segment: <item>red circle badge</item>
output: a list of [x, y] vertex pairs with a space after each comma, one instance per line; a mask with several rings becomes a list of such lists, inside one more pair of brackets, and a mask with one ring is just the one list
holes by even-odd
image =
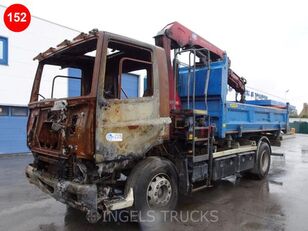
[[4, 14], [4, 20], [6, 27], [10, 30], [15, 32], [19, 32], [23, 31], [29, 26], [31, 19], [31, 15], [29, 10], [28, 9], [28, 8], [21, 4], [13, 4], [7, 8]]

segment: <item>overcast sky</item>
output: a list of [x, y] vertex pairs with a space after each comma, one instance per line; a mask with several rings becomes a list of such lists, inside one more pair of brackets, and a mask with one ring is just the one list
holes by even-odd
[[[304, 102], [308, 102], [308, 57], [308, 1], [295, 0], [289, 1], [279, 0], [260, 0], [256, 1], [238, 0], [192, 1], [172, 0], [168, 1], [164, 0], [149, 1], [143, 0], [114, 0], [110, 1], [98, 0], [79, 1], [67, 0], [29, 0], [19, 2], [27, 6], [33, 15], [82, 31], [86, 32], [94, 28], [120, 34], [153, 44], [153, 36], [167, 24], [173, 21], [178, 21], [221, 48], [226, 51], [231, 60], [231, 66], [234, 71], [248, 80], [248, 86], [285, 98], [300, 111]], [[7, 6], [17, 1], [2, 0], [2, 4]]]

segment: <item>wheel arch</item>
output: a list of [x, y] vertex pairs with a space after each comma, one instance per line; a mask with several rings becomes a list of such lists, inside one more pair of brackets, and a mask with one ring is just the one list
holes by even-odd
[[263, 136], [262, 137], [261, 136], [257, 142], [257, 153], [258, 153], [261, 146], [262, 142], [264, 142], [268, 144], [270, 151], [270, 155], [272, 152], [272, 150], [270, 140], [267, 138], [269, 137]]

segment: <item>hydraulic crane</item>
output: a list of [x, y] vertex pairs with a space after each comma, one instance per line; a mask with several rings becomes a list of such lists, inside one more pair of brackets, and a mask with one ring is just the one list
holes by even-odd
[[[199, 54], [204, 53], [201, 55], [211, 56], [207, 58], [211, 61], [215, 61], [223, 58], [227, 53], [216, 46], [184, 26], [177, 22], [173, 22], [164, 27], [155, 37], [155, 44], [165, 49], [167, 60], [169, 79], [169, 85], [170, 107], [173, 108], [180, 105], [174, 105], [179, 103], [179, 98], [180, 97], [176, 96], [176, 103], [173, 99], [175, 98], [173, 89], [174, 85], [174, 73], [171, 58], [171, 51], [177, 49], [186, 49], [193, 48], [197, 49], [200, 48], [204, 48], [204, 51], [200, 50]], [[228, 73], [228, 83], [235, 91], [241, 95], [240, 102], [244, 102], [245, 98], [245, 89], [246, 79], [237, 75], [230, 67]], [[230, 58], [229, 61], [230, 64]]]

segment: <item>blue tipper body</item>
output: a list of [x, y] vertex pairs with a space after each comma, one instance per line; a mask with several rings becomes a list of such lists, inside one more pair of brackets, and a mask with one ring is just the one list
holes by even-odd
[[[179, 72], [178, 84], [177, 85], [180, 98], [184, 109], [196, 109], [207, 110], [211, 120], [211, 124], [216, 127], [216, 136], [223, 139], [228, 134], [236, 134], [240, 136], [244, 133], [272, 131], [283, 131], [287, 130], [288, 122], [288, 105], [270, 100], [259, 100], [247, 101], [246, 103], [232, 102], [226, 100], [227, 96], [228, 86], [227, 82], [228, 78], [228, 60], [225, 56], [223, 60], [211, 63], [210, 68], [210, 76], [209, 78], [207, 103], [205, 103], [205, 86], [208, 68], [204, 66], [196, 67], [195, 72], [195, 108], [193, 108], [192, 97], [194, 82], [192, 68], [190, 71], [190, 76], [188, 68], [181, 68]], [[189, 93], [190, 98], [189, 103], [187, 97]]]

